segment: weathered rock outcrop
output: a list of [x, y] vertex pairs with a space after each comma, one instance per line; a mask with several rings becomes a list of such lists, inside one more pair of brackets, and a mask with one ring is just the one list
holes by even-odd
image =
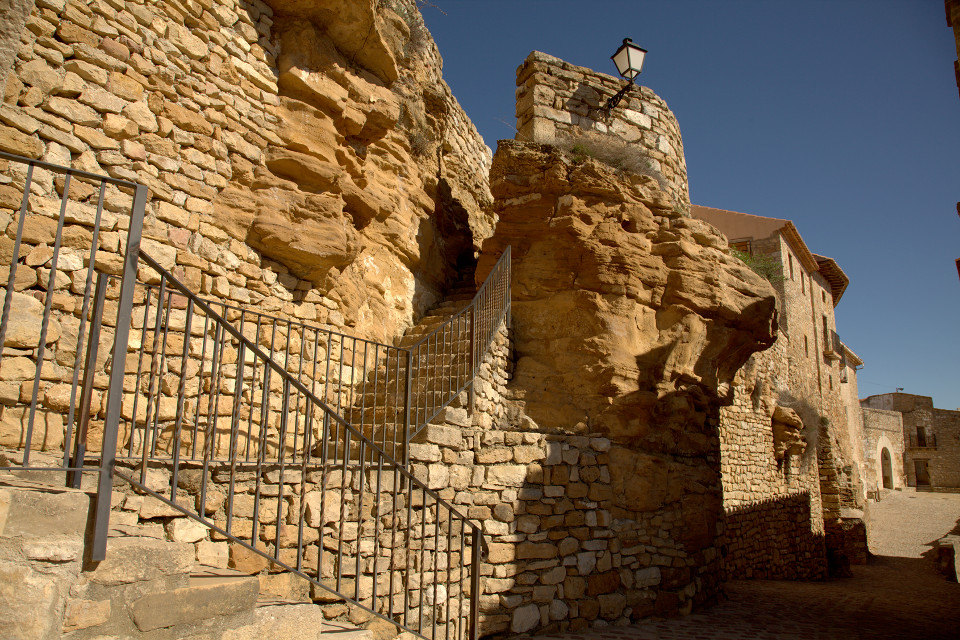
[[485, 243], [477, 278], [481, 278], [506, 245], [513, 245], [513, 310], [517, 364], [513, 385], [527, 412], [545, 431], [603, 432], [618, 441], [652, 451], [697, 453], [707, 451], [715, 430], [708, 420], [715, 408], [729, 401], [731, 381], [750, 355], [771, 345], [776, 337], [775, 296], [771, 286], [726, 252], [726, 239], [707, 224], [681, 215], [651, 177], [618, 173], [593, 159], [574, 163], [555, 148], [528, 143], [501, 142], [490, 176], [499, 221], [495, 235]]
[[268, 3], [274, 11], [271, 39], [275, 42], [278, 96], [275, 133], [261, 152], [235, 158], [231, 183], [215, 199], [214, 206], [224, 230], [337, 298], [348, 325], [376, 338], [388, 339], [433, 301], [452, 277], [457, 263], [472, 262], [481, 238], [493, 228], [484, 209], [490, 199], [485, 177], [488, 152], [440, 76], [441, 60], [413, 2], [312, 2], [276, 0]]
[[802, 435], [804, 427], [802, 420], [795, 410], [788, 408], [777, 406], [771, 419], [774, 441], [774, 453], [777, 461], [782, 461], [786, 456], [802, 455], [806, 449], [807, 444]]
[[[15, 52], [0, 108], [0, 150], [146, 184], [150, 188], [144, 234], [153, 255], [165, 251], [175, 275], [196, 291], [276, 314], [329, 325], [334, 330], [391, 342], [456, 279], [458, 265], [472, 264], [481, 239], [492, 232], [487, 177], [489, 151], [441, 78], [442, 61], [413, 0], [374, 1], [226, 0], [181, 3], [129, 2], [98, 3], [59, 0], [39, 3], [0, 2], [0, 14], [10, 18], [7, 33], [0, 29], [0, 64], [5, 46]], [[96, 207], [95, 190], [73, 185], [70, 198]], [[107, 208], [119, 211], [124, 196], [107, 192]], [[34, 186], [43, 197], [53, 192], [51, 176]], [[0, 204], [11, 211], [20, 205], [7, 193]], [[16, 28], [16, 12], [29, 12], [24, 29]]]

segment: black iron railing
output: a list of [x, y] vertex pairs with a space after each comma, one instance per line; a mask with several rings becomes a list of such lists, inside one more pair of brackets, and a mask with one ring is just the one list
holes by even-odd
[[[0, 378], [7, 385], [31, 386], [26, 404], [14, 399], [2, 408], [7, 424], [19, 422], [21, 428], [12, 437], [8, 432], [0, 443], [19, 452], [14, 469], [37, 471], [67, 471], [70, 485], [80, 487], [93, 398], [108, 390], [122, 390], [124, 367], [100, 367], [99, 376], [93, 375], [97, 365], [106, 361], [100, 342], [112, 342], [111, 364], [125, 361], [147, 191], [146, 186], [1, 153], [0, 203], [10, 208], [4, 231], [10, 245], [0, 329]], [[105, 555], [112, 485], [110, 457], [104, 455], [99, 462], [95, 522], [91, 559], [102, 560]], [[104, 414], [100, 450], [113, 451], [122, 400], [120, 392], [106, 392], [106, 402], [96, 408]], [[112, 296], [110, 317], [103, 319], [103, 307], [91, 314], [91, 303], [106, 296], [102, 287], [94, 300], [95, 267], [123, 276]], [[89, 326], [91, 320], [110, 326], [111, 340]], [[40, 452], [62, 452], [59, 465], [41, 457]], [[123, 242], [122, 254], [105, 250], [106, 240], [113, 244]]]
[[114, 475], [208, 527], [218, 536], [283, 567], [416, 634], [427, 637], [476, 638], [482, 530], [410, 473], [404, 464], [410, 439], [474, 382], [481, 358], [510, 312], [509, 249], [468, 306], [410, 348], [398, 348], [200, 298], [139, 248], [148, 190], [139, 185], [0, 153], [0, 214], [16, 193], [20, 209], [11, 207], [3, 232], [12, 240], [0, 332], [0, 384], [19, 388], [2, 390], [4, 419], [22, 424], [14, 443], [7, 432], [0, 445], [13, 454], [6, 469], [61, 472], [72, 486], [82, 486], [82, 472], [97, 473], [96, 520], [91, 559], [104, 559]]

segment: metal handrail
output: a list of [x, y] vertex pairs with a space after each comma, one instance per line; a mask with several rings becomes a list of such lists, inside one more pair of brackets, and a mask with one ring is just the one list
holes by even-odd
[[[293, 429], [295, 438], [299, 433], [297, 419], [303, 418], [303, 440], [286, 456], [282, 441], [274, 465], [280, 467], [281, 480], [286, 467], [297, 468], [302, 482], [309, 472], [330, 472], [332, 458], [344, 482], [349, 469], [357, 471], [362, 483], [368, 469], [375, 468], [378, 483], [383, 482], [383, 472], [393, 473], [391, 503], [396, 504], [400, 489], [404, 490], [408, 519], [415, 502], [424, 509], [430, 501], [435, 510], [421, 516], [421, 534], [425, 535], [427, 515], [433, 514], [435, 536], [439, 536], [441, 518], [448, 518], [447, 535], [459, 529], [462, 555], [469, 531], [471, 552], [471, 573], [477, 571], [486, 546], [481, 527], [415, 477], [412, 473], [337, 413], [322, 399], [216, 311], [211, 304], [198, 296], [147, 254], [140, 252], [140, 259], [160, 275], [160, 285], [151, 287], [158, 292], [156, 329], [168, 325], [158, 317], [165, 298], [169, 301], [173, 295], [183, 296], [194, 309], [202, 313], [213, 324], [204, 327], [203, 334], [220, 336], [211, 347], [211, 379], [219, 372], [215, 354], [222, 352], [226, 333], [241, 352], [248, 352], [282, 382], [282, 405], [278, 410], [284, 423], [289, 420], [290, 409], [293, 405], [294, 425], [284, 424], [280, 431]], [[219, 527], [204, 516], [180, 505], [177, 494], [177, 468], [180, 443], [174, 442], [169, 456], [157, 453], [158, 433], [147, 434], [151, 413], [148, 408], [140, 446], [141, 454], [139, 479], [136, 475], [118, 470], [117, 474], [131, 482], [140, 489], [147, 489], [146, 473], [151, 462], [166, 461], [174, 464], [170, 496], [162, 500], [183, 513], [240, 543], [250, 550], [307, 579], [325, 590], [336, 593], [372, 614], [399, 625], [418, 636], [427, 637], [422, 626], [409, 623], [407, 607], [402, 613], [378, 611], [362, 601], [358, 584], [354, 598], [344, 594], [340, 587], [344, 577], [343, 554], [338, 553], [336, 564], [338, 571], [336, 588], [324, 583], [321, 575], [322, 567], [313, 575], [303, 567], [304, 520], [302, 514], [298, 524], [297, 563], [285, 562], [281, 556], [281, 546], [275, 546], [272, 554], [253, 538], [248, 542], [230, 532], [230, 525]], [[231, 423], [231, 440], [229, 457], [217, 460], [215, 454], [216, 444], [206, 440], [200, 460], [205, 472], [216, 462], [232, 466], [234, 475], [236, 466], [243, 463], [237, 445], [240, 434], [237, 407], [233, 408]], [[312, 448], [313, 431], [307, 428], [314, 408], [322, 412], [320, 440], [321, 448]], [[420, 601], [414, 609], [423, 608], [424, 581], [424, 564], [420, 562]], [[341, 508], [339, 532], [341, 543], [345, 526], [352, 523]], [[261, 447], [255, 459], [259, 469], [268, 464], [265, 451]], [[245, 361], [241, 356], [237, 362], [237, 381], [246, 380], [243, 371]], [[473, 612], [478, 605], [479, 593], [471, 592], [470, 606]], [[118, 456], [118, 460], [136, 462], [136, 456]], [[351, 442], [361, 450], [356, 457], [351, 455]], [[281, 534], [281, 517], [276, 519], [278, 539]], [[200, 503], [205, 504], [206, 487], [202, 487]], [[358, 536], [363, 523], [362, 512], [357, 524]], [[158, 350], [154, 349], [153, 360], [156, 368]], [[292, 395], [299, 395], [294, 404], [290, 405]], [[345, 485], [340, 487], [342, 498], [347, 489]], [[434, 552], [438, 553], [443, 544], [436, 544]], [[379, 502], [382, 491], [373, 492]], [[477, 638], [475, 628], [468, 637]], [[159, 343], [159, 333], [155, 333], [154, 341]], [[450, 591], [449, 575], [445, 587]], [[380, 536], [375, 532], [371, 537], [376, 540]], [[264, 394], [269, 393], [269, 385], [265, 386]], [[393, 571], [393, 561], [386, 570]], [[155, 392], [151, 382], [151, 399]], [[155, 492], [149, 492], [156, 497], [163, 497]], [[374, 567], [374, 581], [378, 573]], [[305, 492], [300, 492], [301, 503]], [[360, 565], [360, 554], [355, 561]], [[447, 552], [452, 551], [448, 541]], [[461, 584], [461, 593], [467, 589]], [[421, 544], [420, 553], [426, 552]]]
[[[32, 398], [25, 418], [21, 464], [6, 469], [68, 472], [68, 483], [79, 488], [82, 471], [99, 472], [91, 560], [104, 560], [115, 474], [244, 547], [422, 637], [429, 622], [434, 638], [439, 615], [456, 624], [455, 637], [463, 637], [462, 618], [469, 616], [469, 637], [477, 638], [480, 559], [486, 546], [482, 529], [412, 474], [384, 445], [366, 435], [366, 392], [373, 381], [373, 430], [378, 424], [376, 394], [403, 399], [404, 460], [413, 431], [410, 427], [414, 359], [433, 341], [424, 371], [436, 366], [436, 360], [461, 358], [463, 351], [438, 348], [438, 335], [451, 347], [453, 328], [469, 329], [469, 366], [466, 370], [471, 388], [483, 353], [505, 316], [509, 323], [509, 252], [500, 262], [468, 306], [411, 348], [402, 349], [200, 298], [139, 248], [148, 191], [145, 186], [0, 152], [0, 159], [26, 164], [21, 206], [0, 325], [0, 360], [15, 287], [17, 266], [35, 167], [67, 176], [57, 188], [61, 195], [38, 347], [31, 354], [36, 367]], [[38, 413], [39, 385], [56, 278], [69, 202], [71, 176], [100, 182], [94, 219], [69, 223], [93, 226], [86, 262], [62, 462], [53, 468], [31, 462], [35, 424], [55, 408]], [[379, 501], [375, 513], [392, 513], [391, 550], [402, 544], [421, 575], [407, 575], [402, 611], [395, 611], [392, 560], [386, 609], [377, 606], [378, 557], [391, 555], [377, 534], [385, 524], [374, 523], [373, 554], [357, 545], [370, 521], [364, 519], [363, 499]], [[107, 275], [99, 267], [101, 224], [107, 185], [134, 189], [120, 275]], [[313, 573], [304, 567], [310, 529], [305, 526], [308, 475], [321, 478], [318, 568]], [[323, 581], [327, 505], [340, 499], [340, 524], [356, 525], [353, 542], [339, 526], [334, 586]], [[249, 520], [234, 520], [237, 473], [255, 477], [253, 521], [246, 537], [234, 528]], [[208, 518], [208, 473], [222, 473], [230, 480], [224, 527]], [[183, 505], [177, 482], [180, 467], [199, 468], [204, 475], [196, 509]], [[300, 471], [299, 518], [295, 525], [283, 525], [285, 473]], [[167, 497], [147, 486], [150, 465], [173, 469]], [[104, 326], [115, 330], [110, 356], [99, 357]], [[373, 596], [361, 597], [361, 583], [372, 557]], [[447, 563], [434, 562], [434, 575], [424, 574], [425, 556], [446, 552]], [[160, 284], [145, 284], [137, 279], [141, 264], [155, 271]], [[94, 418], [101, 414], [102, 443], [88, 443]], [[440, 385], [444, 407], [460, 392], [448, 381]], [[320, 334], [325, 333], [325, 373], [317, 374]], [[348, 490], [355, 492], [357, 522], [348, 524]], [[197, 387], [187, 391], [187, 362], [196, 364]], [[176, 400], [175, 418], [161, 417], [164, 400]], [[354, 575], [354, 597], [345, 596], [345, 576]], [[271, 330], [269, 349], [259, 344], [261, 327]], [[93, 400], [105, 376], [106, 403]], [[56, 196], [46, 175], [39, 194]], [[261, 491], [263, 478], [278, 473], [269, 491]], [[262, 506], [274, 499], [277, 513], [272, 520]], [[175, 304], [186, 304], [185, 318], [173, 318]], [[289, 543], [284, 526], [296, 527], [296, 544]], [[180, 366], [175, 390], [163, 387]], [[131, 353], [131, 329], [141, 333]], [[131, 355], [137, 364], [133, 376], [126, 365]], [[285, 332], [286, 347], [277, 347], [276, 337]], [[308, 354], [312, 359], [312, 374], [302, 366]], [[250, 325], [258, 332], [255, 340], [244, 334]], [[345, 558], [356, 563], [352, 573], [343, 566]], [[191, 327], [191, 317], [201, 318], [203, 327]], [[411, 591], [419, 592], [420, 602], [410, 602]], [[440, 593], [445, 597], [446, 614], [441, 613]], [[261, 526], [274, 528], [271, 539]], [[445, 579], [435, 570], [447, 566]], [[299, 353], [291, 346], [297, 333]], [[362, 368], [355, 368], [362, 349]], [[306, 349], [308, 332], [314, 345]], [[358, 423], [348, 418], [359, 411]]]

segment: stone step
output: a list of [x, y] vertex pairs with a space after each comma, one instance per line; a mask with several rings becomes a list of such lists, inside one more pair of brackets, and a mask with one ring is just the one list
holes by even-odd
[[19, 537], [31, 538], [40, 537], [65, 537], [82, 539], [87, 528], [92, 497], [84, 491], [51, 486], [43, 482], [35, 482], [10, 475], [0, 481], [6, 483], [0, 486], [0, 537], [6, 538]]
[[134, 622], [141, 632], [193, 624], [206, 619], [236, 614], [253, 609], [257, 602], [260, 586], [258, 578], [237, 573], [233, 575], [209, 572], [190, 576], [188, 585], [180, 588], [148, 594], [131, 604], [131, 611]]
[[267, 640], [293, 638], [300, 640], [320, 640], [321, 636], [335, 640], [373, 640], [373, 634], [370, 630], [358, 628], [345, 622], [325, 620], [322, 607], [308, 603], [260, 602], [255, 610], [253, 622], [233, 630], [227, 631], [222, 635], [222, 640]]

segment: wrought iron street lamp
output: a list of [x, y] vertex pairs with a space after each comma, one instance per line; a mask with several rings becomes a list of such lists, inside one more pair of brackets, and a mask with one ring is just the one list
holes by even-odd
[[625, 38], [619, 48], [611, 58], [614, 62], [620, 75], [630, 81], [620, 91], [609, 99], [604, 109], [607, 115], [616, 107], [633, 85], [642, 68], [647, 51], [633, 43], [630, 38]]

